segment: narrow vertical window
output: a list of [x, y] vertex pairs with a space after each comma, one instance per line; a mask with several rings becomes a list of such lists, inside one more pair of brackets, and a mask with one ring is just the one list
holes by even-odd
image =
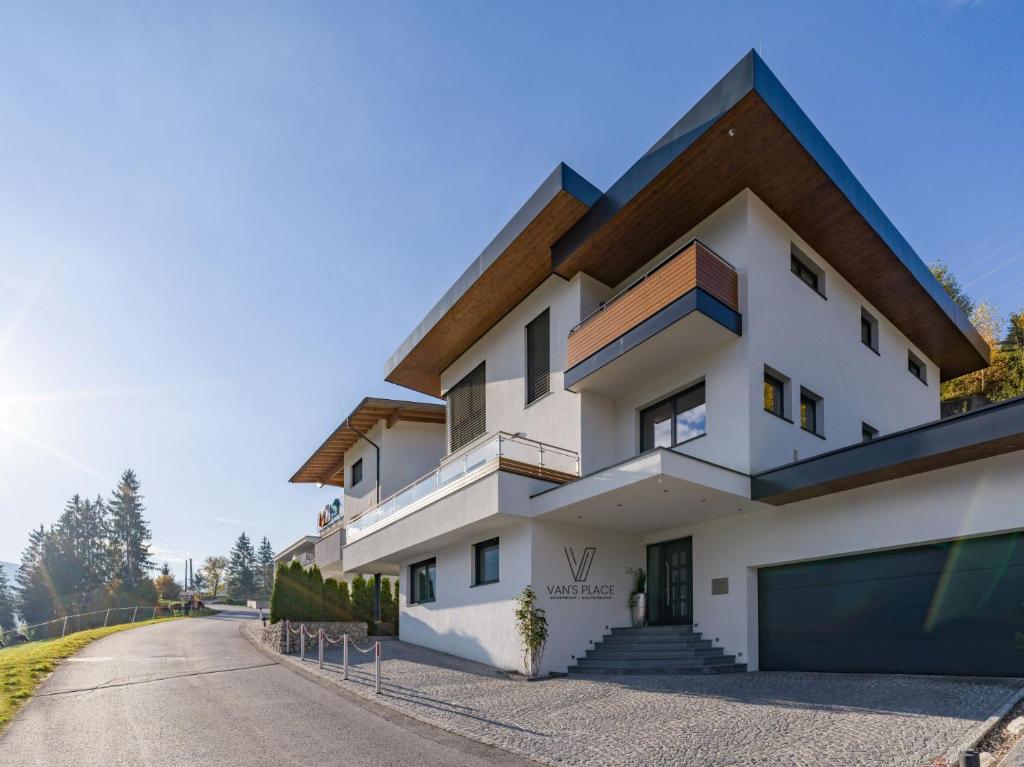
[[908, 352], [908, 371], [922, 382], [927, 385], [927, 369], [925, 363], [912, 352]]
[[499, 581], [499, 539], [496, 538], [474, 545], [474, 563], [473, 582], [474, 586], [496, 583]]
[[363, 475], [363, 459], [359, 458], [351, 467], [351, 487], [355, 487], [362, 481]]
[[526, 326], [525, 333], [526, 359], [526, 405], [530, 404], [546, 394], [550, 392], [550, 311], [546, 309]]
[[485, 433], [486, 427], [486, 362], [481, 364], [448, 390], [446, 396], [449, 448], [449, 452], [454, 452]]
[[801, 387], [800, 398], [800, 424], [802, 429], [818, 436], [824, 437], [823, 399], [811, 391]]
[[766, 411], [780, 417], [785, 417], [784, 389], [785, 391], [784, 383], [776, 377], [766, 372], [764, 376], [763, 399], [763, 406]]
[[873, 351], [878, 352], [878, 322], [870, 313], [862, 308], [861, 319], [861, 339], [862, 343]]
[[410, 566], [410, 602], [415, 603], [435, 602], [436, 598], [436, 559], [430, 559]]

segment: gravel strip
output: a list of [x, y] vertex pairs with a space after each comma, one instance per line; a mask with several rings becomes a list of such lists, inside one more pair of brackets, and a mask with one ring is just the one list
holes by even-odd
[[[536, 684], [514, 681], [492, 668], [395, 640], [383, 643], [383, 695], [373, 695], [373, 657], [351, 652], [350, 682], [342, 680], [339, 648], [328, 651], [324, 670], [318, 670], [315, 651], [304, 664], [295, 656], [276, 656], [378, 703], [438, 727], [549, 765], [668, 765], [684, 767], [847, 765], [907, 767], [937, 764], [988, 720], [1021, 684], [1020, 680], [918, 676], [765, 672], [711, 676], [565, 677]], [[254, 637], [259, 623], [247, 628]]]

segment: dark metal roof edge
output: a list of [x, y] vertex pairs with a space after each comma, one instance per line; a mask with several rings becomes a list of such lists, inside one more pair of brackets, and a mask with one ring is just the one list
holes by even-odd
[[963, 311], [948, 295], [921, 259], [856, 178], [849, 168], [757, 53], [752, 49], [676, 123], [658, 142], [624, 173], [592, 207], [552, 248], [553, 264], [556, 269], [717, 121], [751, 91], [755, 91], [799, 142], [957, 329], [978, 353], [980, 362], [987, 365], [990, 359], [988, 347]]
[[556, 269], [591, 236], [603, 226], [718, 120], [754, 88], [755, 83], [753, 58], [756, 54], [751, 50], [640, 158], [619, 178], [578, 222], [552, 246], [553, 265]]
[[772, 497], [825, 484], [834, 481], [896, 466], [919, 459], [945, 454], [1001, 438], [1024, 435], [1024, 396], [961, 415], [931, 422], [878, 438], [872, 441], [848, 446], [752, 475], [752, 499], [765, 500]]
[[920, 257], [874, 200], [835, 150], [756, 52], [752, 51], [754, 89], [846, 198], [904, 266], [978, 353], [986, 365], [990, 362], [989, 348], [960, 306], [953, 301]]
[[429, 311], [425, 317], [386, 361], [384, 375], [386, 380], [425, 336], [527, 227], [561, 191], [565, 191], [589, 207], [602, 196], [600, 190], [565, 163], [560, 162], [539, 187]]

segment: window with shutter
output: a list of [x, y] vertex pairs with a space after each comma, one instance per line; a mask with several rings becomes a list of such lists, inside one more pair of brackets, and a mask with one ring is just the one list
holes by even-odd
[[529, 405], [550, 391], [550, 313], [547, 309], [526, 326], [526, 404]]
[[446, 397], [449, 446], [449, 452], [454, 452], [485, 433], [486, 423], [485, 362], [481, 364], [448, 390]]

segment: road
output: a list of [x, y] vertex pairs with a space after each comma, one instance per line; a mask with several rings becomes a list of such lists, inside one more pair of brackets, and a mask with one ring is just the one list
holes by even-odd
[[252, 646], [239, 630], [241, 620], [252, 620], [252, 611], [233, 609], [213, 617], [182, 620], [125, 631], [97, 641], [58, 668], [40, 688], [0, 738], [0, 765], [94, 767], [161, 767], [178, 765], [303, 767], [316, 764], [376, 767], [422, 765], [434, 767], [530, 764], [499, 750], [441, 731], [295, 673]]

